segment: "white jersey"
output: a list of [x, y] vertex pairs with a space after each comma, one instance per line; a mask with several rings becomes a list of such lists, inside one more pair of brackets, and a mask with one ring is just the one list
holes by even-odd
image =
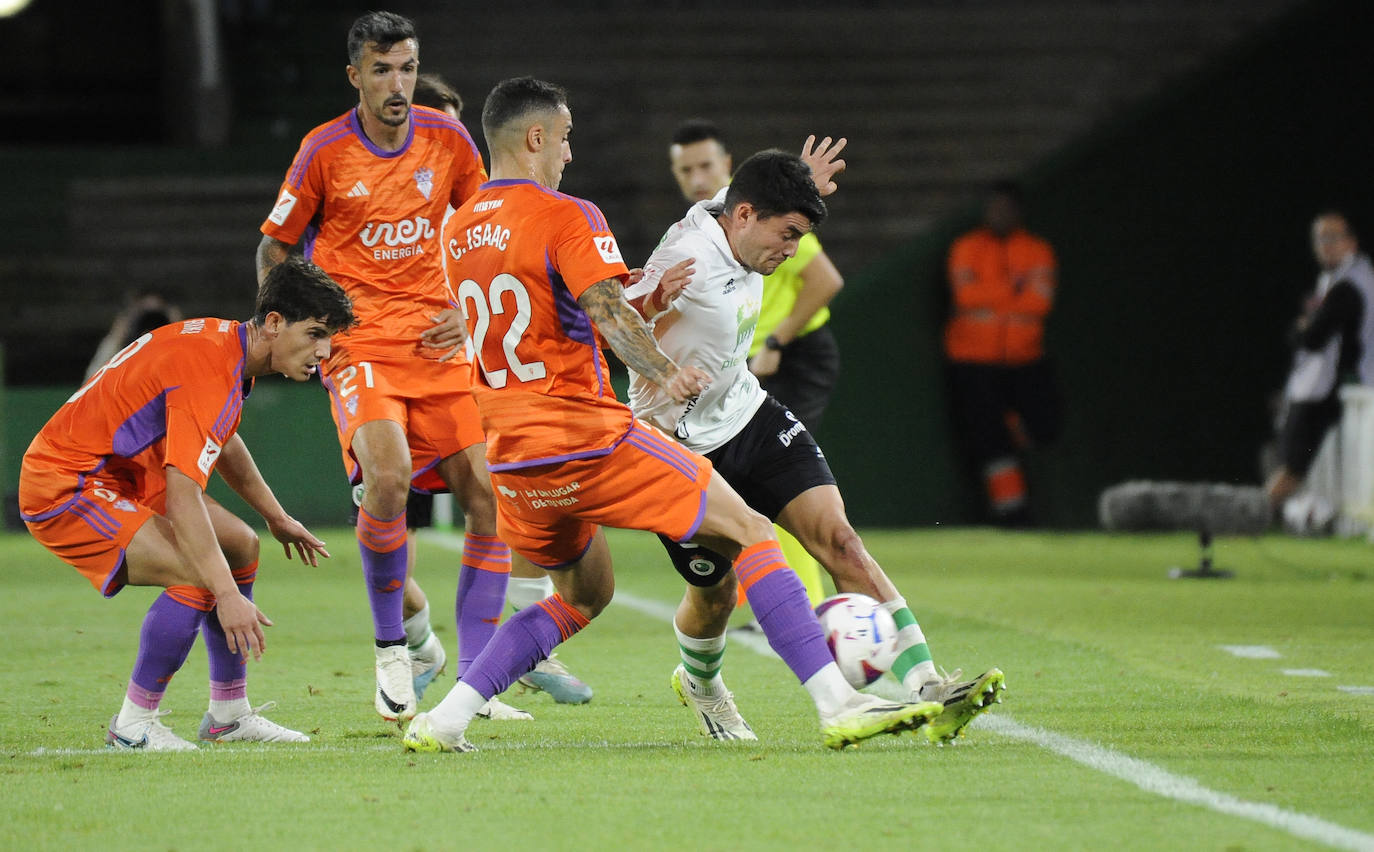
[[699, 202], [671, 228], [645, 264], [645, 277], [626, 292], [631, 298], [653, 292], [664, 271], [683, 260], [694, 257], [693, 279], [667, 310], [654, 321], [654, 333], [663, 352], [680, 366], [695, 365], [709, 374], [710, 385], [694, 402], [676, 403], [656, 385], [630, 370], [629, 403], [636, 415], [669, 432], [695, 452], [708, 453], [724, 444], [744, 428], [767, 396], [746, 364], [762, 301], [763, 277], [738, 263], [716, 218], [724, 209], [719, 200]]

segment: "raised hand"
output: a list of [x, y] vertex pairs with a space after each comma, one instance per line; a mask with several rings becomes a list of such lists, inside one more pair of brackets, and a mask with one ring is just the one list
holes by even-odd
[[815, 135], [809, 135], [803, 145], [800, 157], [810, 167], [814, 182], [821, 196], [828, 196], [838, 189], [833, 178], [845, 169], [847, 163], [838, 157], [847, 144], [847, 139], [842, 138], [832, 143], [831, 137], [827, 136], [817, 145]]

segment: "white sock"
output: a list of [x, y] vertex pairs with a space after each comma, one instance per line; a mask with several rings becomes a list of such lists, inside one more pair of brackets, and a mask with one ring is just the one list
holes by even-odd
[[528, 578], [511, 576], [508, 580], [506, 594], [509, 605], [516, 611], [526, 608], [554, 594], [554, 589], [551, 579], [546, 575], [538, 578]]
[[[674, 620], [674, 629], [679, 646], [680, 656], [683, 662], [685, 675], [691, 683], [694, 692], [704, 697], [718, 695], [726, 689], [721, 675], [722, 658], [726, 645], [726, 637], [723, 633], [717, 637], [699, 638], [689, 636], [681, 631]], [[703, 678], [693, 673], [693, 668], [709, 675]]]
[[811, 696], [822, 719], [832, 716], [858, 693], [845, 679], [835, 663], [828, 663], [802, 684]]
[[228, 723], [251, 713], [252, 708], [246, 697], [225, 701], [213, 699], [209, 701], [209, 713], [214, 720], [221, 723]]
[[442, 735], [452, 738], [462, 735], [474, 716], [488, 701], [475, 689], [460, 680], [428, 715], [432, 727]]
[[421, 609], [403, 621], [403, 625], [408, 647], [414, 649], [422, 645], [432, 634], [432, 629], [430, 621], [430, 609], [427, 602]]
[[133, 727], [148, 724], [156, 718], [156, 709], [146, 709], [134, 703], [126, 696], [124, 700], [114, 726], [118, 730], [128, 730]]
[[[912, 647], [926, 645], [926, 640], [918, 623], [914, 621], [904, 597], [899, 596], [880, 604], [881, 608], [897, 618], [899, 612], [906, 610], [907, 615], [912, 619], [912, 623], [900, 628], [898, 634], [898, 648], [904, 651]], [[933, 680], [938, 681], [940, 677], [932, 660], [928, 659], [914, 665], [902, 676], [901, 680], [904, 687], [914, 695], [922, 685]]]

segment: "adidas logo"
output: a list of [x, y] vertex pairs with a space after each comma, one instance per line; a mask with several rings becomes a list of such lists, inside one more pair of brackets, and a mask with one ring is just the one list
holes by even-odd
[[348, 197], [360, 197], [369, 195], [370, 193], [361, 180], [358, 180], [352, 188], [347, 194]]

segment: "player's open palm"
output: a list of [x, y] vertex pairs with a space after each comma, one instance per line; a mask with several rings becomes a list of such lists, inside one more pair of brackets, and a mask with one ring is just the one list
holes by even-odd
[[253, 602], [242, 594], [235, 594], [230, 596], [219, 598], [216, 603], [216, 612], [226, 637], [228, 649], [246, 659], [250, 650], [255, 660], [260, 660], [265, 647], [265, 636], [262, 626], [272, 626], [273, 622], [257, 608]]
[[324, 542], [316, 537], [306, 528], [292, 517], [284, 515], [280, 518], [266, 521], [273, 537], [283, 544], [284, 552], [289, 561], [292, 557], [293, 547], [303, 563], [307, 562], [313, 566], [317, 565], [317, 556], [330, 557]]
[[843, 138], [833, 142], [828, 135], [817, 144], [815, 135], [809, 135], [803, 145], [800, 157], [810, 167], [814, 182], [821, 196], [827, 196], [836, 191], [837, 187], [834, 177], [845, 169], [847, 163], [838, 156], [847, 144], [847, 139]]

